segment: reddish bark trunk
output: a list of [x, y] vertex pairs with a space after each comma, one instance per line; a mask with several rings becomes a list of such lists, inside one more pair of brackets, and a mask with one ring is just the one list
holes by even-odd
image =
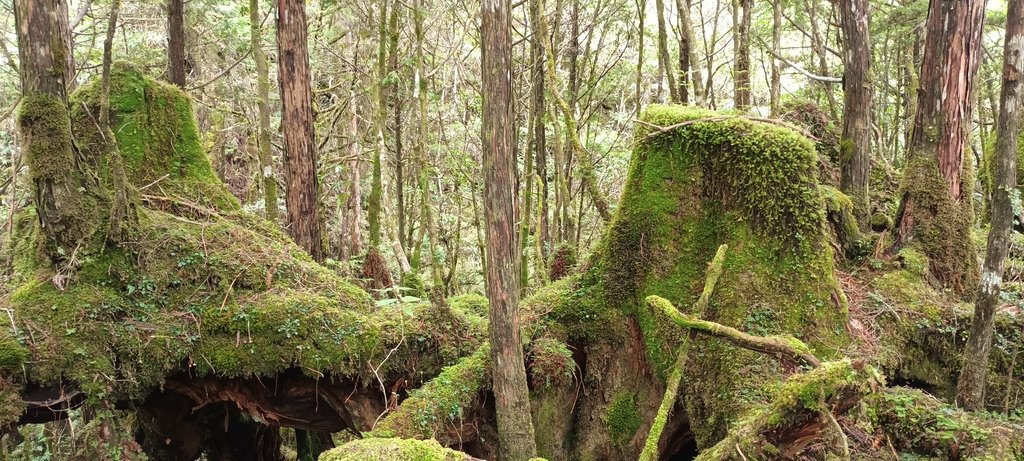
[[319, 209], [319, 189], [317, 171], [317, 155], [314, 128], [309, 60], [307, 45], [307, 28], [304, 0], [278, 0], [277, 35], [280, 91], [282, 102], [282, 130], [284, 135], [287, 223], [289, 232], [293, 239], [317, 261], [322, 261], [324, 257]]

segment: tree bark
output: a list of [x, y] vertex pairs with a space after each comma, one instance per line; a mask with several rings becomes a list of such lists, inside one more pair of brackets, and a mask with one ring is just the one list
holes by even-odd
[[279, 71], [279, 81], [282, 103], [282, 130], [284, 134], [287, 221], [289, 232], [293, 239], [317, 261], [322, 261], [324, 256], [319, 209], [319, 188], [317, 170], [317, 155], [315, 139], [309, 60], [307, 45], [307, 29], [304, 0], [278, 0], [277, 35]]
[[[34, 200], [39, 223], [46, 238], [45, 251], [53, 263], [58, 264], [74, 259], [73, 254], [80, 244], [95, 232], [98, 224], [96, 218], [102, 208], [96, 192], [99, 186], [87, 163], [81, 159], [73, 143], [68, 102], [74, 66], [65, 0], [17, 0], [14, 5], [21, 73], [22, 97], [18, 117], [19, 132], [35, 195]], [[62, 283], [55, 277], [59, 289]]]
[[524, 461], [535, 456], [536, 451], [520, 332], [518, 305], [519, 297], [519, 249], [516, 230], [516, 204], [514, 138], [512, 127], [511, 47], [510, 0], [484, 0], [481, 5], [482, 13], [481, 39], [482, 57], [482, 134], [487, 256], [486, 272], [492, 351], [492, 385], [495, 401], [500, 459], [507, 461]]
[[[546, 250], [550, 244], [548, 228], [548, 205], [547, 200], [548, 194], [546, 140], [546, 121], [545, 117], [547, 104], [545, 96], [545, 61], [546, 57], [542, 32], [540, 28], [542, 11], [540, 0], [530, 0], [529, 5], [530, 23], [533, 30], [530, 40], [530, 68], [531, 90], [530, 96], [531, 122], [529, 129], [531, 133], [531, 152], [534, 157], [534, 165], [540, 192], [538, 199], [541, 210], [536, 224], [539, 231], [539, 242], [542, 257], [540, 263], [546, 260]], [[532, 209], [525, 207], [524, 213], [533, 213]], [[528, 276], [528, 269], [522, 272]]]
[[778, 117], [781, 113], [781, 66], [778, 58], [774, 57], [781, 55], [782, 29], [782, 0], [773, 0], [772, 4], [773, 8], [773, 26], [772, 49], [773, 58], [771, 62], [770, 101], [770, 113], [772, 117]]
[[644, 73], [643, 64], [644, 66], [645, 34], [646, 0], [636, 0], [638, 16], [638, 55], [635, 80], [635, 100], [634, 117], [639, 119], [643, 104], [643, 99], [642, 86]]
[[[676, 81], [675, 74], [671, 71], [672, 67], [667, 42], [667, 27], [665, 17], [665, 7], [664, 0], [655, 0], [656, 4], [658, 29], [658, 45], [659, 69], [667, 77], [670, 100], [673, 102], [681, 102]], [[662, 96], [660, 91], [661, 85], [661, 77], [659, 74], [659, 91], [658, 98]]]
[[1008, 7], [1000, 111], [998, 119], [993, 190], [992, 189], [991, 222], [985, 259], [975, 305], [974, 316], [970, 334], [966, 347], [957, 392], [957, 403], [966, 410], [983, 410], [985, 406], [986, 379], [994, 327], [994, 315], [998, 305], [1004, 267], [1010, 244], [1014, 215], [1012, 199], [1017, 184], [1016, 171], [1017, 151], [1021, 121], [1022, 94], [1020, 81], [1024, 68], [1024, 0], [1010, 0]]
[[926, 25], [926, 36], [920, 76], [920, 88], [908, 163], [904, 176], [903, 193], [896, 219], [894, 240], [896, 248], [912, 243], [930, 258], [932, 273], [943, 286], [963, 295], [978, 285], [977, 263], [970, 229], [973, 223], [973, 209], [971, 201], [971, 185], [961, 173], [972, 166], [964, 158], [967, 131], [971, 122], [971, 95], [981, 53], [981, 37], [986, 0], [932, 0]]
[[168, 74], [171, 83], [181, 88], [185, 88], [186, 80], [185, 45], [184, 22], [184, 0], [168, 0]]
[[263, 178], [263, 190], [265, 214], [266, 219], [276, 224], [278, 220], [277, 197], [277, 184], [274, 173], [274, 167], [271, 152], [270, 118], [269, 97], [269, 71], [265, 52], [263, 49], [261, 19], [259, 8], [259, 0], [249, 0], [250, 26], [250, 44], [256, 69], [259, 122], [258, 133], [258, 157], [261, 174]]
[[869, 31], [870, 16], [868, 0], [841, 0], [839, 5], [842, 27], [845, 40], [843, 89], [844, 87], [844, 114], [843, 133], [840, 145], [840, 160], [841, 176], [840, 189], [852, 199], [854, 207], [854, 214], [859, 221], [866, 223], [869, 210], [868, 188], [871, 157], [870, 147], [871, 131], [871, 110], [873, 103], [873, 77], [871, 67], [871, 53]]
[[677, 90], [678, 102], [681, 104], [689, 104], [690, 100], [689, 89], [689, 85], [691, 69], [691, 61], [692, 49], [695, 45], [691, 40], [692, 34], [687, 32], [689, 18], [689, 0], [676, 0], [676, 4], [678, 13], [678, 24], [680, 29], [679, 42], [679, 74]]
[[748, 110], [752, 104], [751, 97], [750, 66], [750, 35], [753, 0], [734, 0], [734, 17], [736, 21], [734, 27], [734, 53], [735, 57], [734, 72], [734, 104], [737, 109], [743, 111]]

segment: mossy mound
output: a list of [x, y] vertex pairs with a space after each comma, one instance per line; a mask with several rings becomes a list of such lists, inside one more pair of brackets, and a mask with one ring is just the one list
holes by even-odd
[[1024, 455], [1024, 421], [993, 418], [987, 418], [982, 414], [971, 414], [952, 408], [920, 390], [904, 388], [891, 388], [883, 392], [875, 393], [866, 399], [867, 415], [873, 424], [886, 434], [895, 449], [904, 453], [903, 459], [919, 459], [915, 456], [935, 457], [928, 459], [1000, 460], [1021, 459]]
[[[357, 382], [401, 377], [417, 383], [480, 346], [485, 332], [479, 323], [465, 322], [426, 303], [378, 307], [364, 291], [319, 265], [272, 224], [243, 212], [212, 171], [200, 145], [189, 99], [180, 90], [156, 81], [127, 66], [115, 66], [111, 88], [112, 118], [136, 218], [131, 241], [114, 244], [97, 237], [71, 254], [72, 268], [54, 268], [38, 249], [43, 238], [32, 207], [18, 215], [14, 242], [15, 268], [11, 290], [0, 301], [12, 308], [16, 330], [3, 329], [2, 343], [16, 342], [21, 348], [5, 348], [1, 364], [4, 379], [43, 386], [68, 381], [94, 399], [137, 401], [176, 373], [187, 372], [192, 376], [246, 377], [271, 376], [293, 367], [312, 377], [343, 378]], [[98, 82], [83, 85], [73, 96], [73, 130], [84, 154], [104, 166], [103, 155], [109, 155], [97, 141], [94, 122]]]
[[[880, 349], [871, 357], [895, 382], [912, 384], [950, 402], [955, 396], [958, 373], [962, 367], [963, 353], [973, 319], [973, 306], [932, 287], [937, 283], [929, 272], [930, 262], [921, 252], [905, 247], [898, 255], [899, 267], [877, 275], [871, 281], [872, 296], [864, 308], [876, 312], [877, 329], [886, 333], [880, 338]], [[1008, 285], [1003, 298], [1006, 304], [999, 309], [995, 317], [995, 331], [991, 353], [986, 396], [988, 409], [1004, 413], [1019, 413], [1024, 406], [1024, 384], [1017, 369], [1024, 330], [1024, 318], [1011, 303], [1019, 286]]]
[[[847, 342], [845, 330], [846, 306], [835, 277], [823, 204], [815, 176], [817, 156], [810, 141], [790, 129], [693, 108], [653, 106], [642, 115], [645, 122], [662, 127], [683, 126], [660, 134], [645, 124], [636, 132], [638, 140], [620, 209], [611, 227], [599, 265], [610, 301], [634, 312], [644, 332], [650, 358], [660, 373], [675, 355], [661, 330], [665, 323], [653, 313], [637, 307], [636, 301], [654, 293], [669, 300], [684, 312], [759, 335], [791, 334], [809, 344], [819, 356], [830, 357]], [[684, 375], [683, 393], [686, 409], [700, 446], [709, 446], [724, 436], [728, 423], [745, 406], [764, 399], [761, 384], [782, 371], [775, 360], [739, 350], [717, 339], [692, 343]], [[687, 312], [703, 288], [705, 266], [721, 243], [729, 244], [723, 272], [707, 312]]]
[[[660, 295], [690, 314], [759, 335], [790, 334], [807, 343], [819, 357], [830, 357], [847, 344], [845, 299], [835, 277], [824, 204], [816, 177], [818, 159], [813, 143], [794, 131], [781, 126], [689, 107], [652, 105], [643, 114], [623, 196], [605, 238], [581, 273], [543, 290], [523, 303], [530, 310], [545, 312], [563, 327], [570, 344], [585, 344], [584, 387], [602, 389], [595, 395], [583, 396], [575, 434], [577, 454], [600, 450], [611, 459], [636, 458], [646, 431], [617, 416], [638, 413], [643, 421], [652, 420], [663, 391], [664, 372], [674, 361], [684, 333], [641, 303], [648, 295]], [[699, 447], [708, 448], [724, 436], [728, 425], [745, 409], [770, 397], [764, 386], [786, 372], [776, 359], [741, 350], [717, 339], [701, 339], [690, 344], [680, 395]], [[706, 313], [689, 310], [703, 289], [705, 267], [722, 243], [730, 247], [717, 289]], [[632, 411], [623, 412], [625, 401], [636, 402]], [[596, 425], [585, 421], [607, 421]]]
[[463, 453], [443, 447], [436, 440], [420, 440], [389, 438], [370, 438], [352, 441], [324, 453], [319, 457], [319, 461], [467, 461], [475, 459]]

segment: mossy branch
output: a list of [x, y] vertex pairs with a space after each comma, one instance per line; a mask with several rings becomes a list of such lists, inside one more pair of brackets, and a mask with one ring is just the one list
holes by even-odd
[[[687, 343], [683, 343], [680, 349], [666, 384], [666, 390], [659, 408], [648, 435], [642, 452], [639, 458], [640, 461], [652, 461], [658, 458], [658, 444], [666, 424], [669, 412], [675, 403], [681, 381], [685, 361], [687, 354]], [[723, 265], [728, 246], [724, 244], [718, 248], [715, 256], [708, 267], [704, 288], [694, 307], [694, 312], [704, 312], [713, 294], [718, 281], [723, 271]]]
[[797, 363], [803, 363], [816, 367], [821, 366], [821, 361], [811, 353], [810, 348], [798, 339], [788, 335], [758, 336], [748, 334], [731, 327], [714, 322], [703, 320], [680, 312], [668, 301], [663, 298], [653, 295], [646, 298], [646, 302], [651, 308], [664, 313], [678, 325], [696, 332], [726, 340], [741, 348], [772, 355], [779, 355]]
[[465, 410], [475, 401], [480, 389], [489, 385], [490, 343], [483, 343], [473, 354], [446, 368], [436, 377], [422, 387], [416, 390], [397, 408], [375, 426], [371, 435], [378, 436], [424, 439], [438, 437], [456, 423], [456, 432], [461, 432], [461, 421], [451, 419], [456, 415], [461, 419]]

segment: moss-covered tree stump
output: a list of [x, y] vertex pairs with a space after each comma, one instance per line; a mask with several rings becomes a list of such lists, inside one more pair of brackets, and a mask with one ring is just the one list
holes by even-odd
[[[188, 97], [179, 89], [158, 82], [125, 65], [116, 65], [111, 82], [112, 127], [121, 154], [132, 212], [128, 239], [115, 243], [106, 238], [109, 216], [105, 211], [94, 215], [93, 234], [76, 239], [76, 247], [64, 248], [60, 264], [55, 268], [33, 207], [18, 214], [12, 249], [16, 259], [12, 287], [0, 300], [11, 312], [10, 327], [0, 328], [0, 429], [29, 420], [38, 406], [25, 398], [46, 389], [72, 389], [97, 408], [130, 408], [152, 416], [138, 419], [145, 433], [179, 449], [181, 459], [212, 447], [216, 441], [187, 429], [202, 412], [187, 412], [179, 420], [155, 421], [169, 412], [151, 412], [168, 406], [210, 408], [211, 427], [223, 426], [227, 409], [263, 425], [297, 427], [334, 432], [346, 429], [367, 429], [382, 411], [389, 395], [433, 377], [444, 367], [475, 351], [483, 341], [485, 326], [424, 303], [379, 308], [363, 290], [317, 264], [274, 226], [245, 212], [214, 173], [203, 150]], [[96, 80], [80, 88], [71, 98], [71, 128], [82, 162], [100, 178], [99, 188], [112, 188], [109, 151], [94, 120], [98, 113], [100, 85]], [[49, 405], [74, 406], [82, 402], [48, 402]], [[110, 195], [110, 189], [99, 189], [98, 196]]]

